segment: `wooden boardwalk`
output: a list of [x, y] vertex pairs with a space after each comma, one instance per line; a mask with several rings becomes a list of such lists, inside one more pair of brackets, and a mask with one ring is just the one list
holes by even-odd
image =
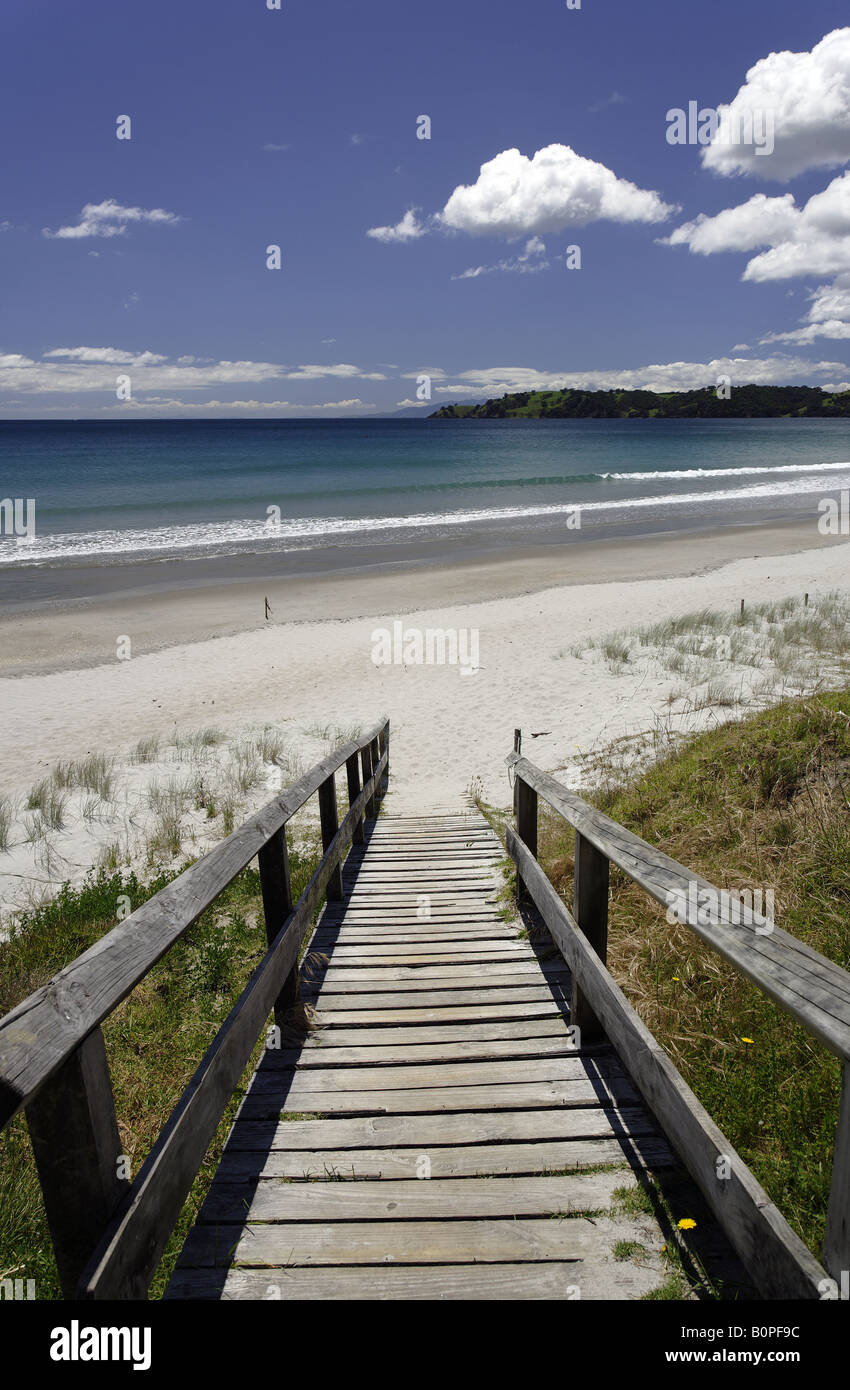
[[669, 1270], [661, 1251], [670, 1229], [622, 1195], [645, 1169], [677, 1181], [677, 1161], [608, 1042], [578, 1051], [569, 1025], [570, 973], [550, 944], [531, 944], [520, 920], [504, 912], [503, 848], [478, 812], [411, 818], [379, 817], [363, 845], [355, 844], [343, 870], [343, 899], [325, 904], [301, 970], [301, 999], [315, 1007], [314, 1025], [303, 1045], [266, 1049], [239, 1111], [210, 1193], [184, 1248], [168, 1292], [170, 1298], [480, 1298], [636, 1298], [660, 1286]]
[[[0, 1130], [25, 1111], [64, 1298], [144, 1300], [223, 1117], [266, 1028], [269, 1032], [199, 1218], [189, 1234], [166, 1296], [193, 1299], [602, 1299], [717, 1296], [817, 1300], [837, 1291], [850, 1257], [850, 976], [836, 963], [751, 910], [733, 911], [729, 896], [612, 820], [522, 756], [519, 729], [507, 762], [514, 776], [514, 824], [505, 822], [505, 849], [517, 875], [519, 917], [508, 906], [501, 842], [478, 812], [393, 817], [378, 813], [389, 784], [389, 721], [384, 720], [334, 750], [0, 1019]], [[660, 904], [681, 903], [681, 918], [700, 939], [840, 1059], [843, 1073], [822, 1263], [806, 1248], [606, 969], [611, 864]], [[102, 1024], [246, 867], [258, 861], [267, 947], [137, 1172], [127, 1176]], [[574, 831], [572, 912], [537, 860], [539, 800]], [[323, 854], [295, 902], [287, 848], [289, 822], [317, 796]], [[341, 820], [337, 776], [344, 770], [348, 803]]]

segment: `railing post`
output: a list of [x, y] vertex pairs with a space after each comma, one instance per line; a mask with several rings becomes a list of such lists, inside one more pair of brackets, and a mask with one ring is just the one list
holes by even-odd
[[[577, 830], [575, 836], [574, 899], [574, 916], [580, 928], [603, 963], [607, 962], [609, 859]], [[570, 1023], [579, 1029], [582, 1042], [603, 1038], [604, 1034], [600, 1022], [573, 978]]]
[[[258, 857], [267, 941], [270, 946], [293, 910], [286, 830], [283, 825], [258, 853]], [[284, 1025], [286, 1015], [298, 1000], [299, 984], [297, 961], [282, 987], [274, 1006], [275, 1022], [279, 1027]]]
[[[357, 752], [355, 752], [346, 762], [347, 783], [349, 807], [354, 803], [361, 789], [361, 785]], [[356, 822], [353, 833], [352, 842], [356, 844], [362, 844], [364, 839], [362, 815]]]
[[[538, 796], [536, 791], [522, 778], [521, 774], [517, 774], [515, 784], [517, 833], [535, 859], [537, 858], [538, 840]], [[526, 891], [521, 876], [517, 875], [517, 897], [527, 897]]]
[[[370, 747], [372, 770], [375, 771], [379, 764], [382, 752], [378, 736], [371, 741]], [[381, 799], [383, 794], [380, 777], [375, 790], [375, 809], [374, 814], [377, 815], [378, 807], [378, 803]]]
[[[361, 750], [361, 758], [363, 785], [365, 786], [372, 774], [373, 769], [372, 750], [372, 744], [370, 743], [365, 745]], [[365, 816], [371, 818], [375, 818], [377, 814], [376, 800], [374, 795], [367, 800], [365, 811]]]
[[384, 788], [388, 787], [389, 779], [389, 756], [388, 752], [389, 742], [389, 722], [387, 721], [379, 734], [378, 747], [379, 756], [383, 756], [386, 751], [387, 755], [387, 760], [382, 779], [382, 796]]
[[844, 1061], [843, 1078], [826, 1224], [823, 1258], [823, 1263], [829, 1274], [841, 1285], [842, 1275], [850, 1279], [850, 1262], [850, 1061]]
[[75, 1299], [79, 1277], [130, 1183], [127, 1177], [119, 1175], [122, 1152], [102, 1031], [98, 1026], [87, 1036], [28, 1105], [26, 1115], [64, 1298]]
[[[319, 805], [323, 848], [326, 852], [338, 831], [338, 818], [335, 776], [333, 772], [319, 788]], [[326, 894], [328, 900], [340, 900], [343, 896], [341, 869], [339, 862], [333, 870], [329, 879]]]
[[[518, 815], [518, 789], [519, 779], [515, 773], [513, 793], [513, 808], [515, 820]], [[514, 754], [521, 757], [521, 750], [522, 736], [521, 729], [515, 729], [514, 734]]]

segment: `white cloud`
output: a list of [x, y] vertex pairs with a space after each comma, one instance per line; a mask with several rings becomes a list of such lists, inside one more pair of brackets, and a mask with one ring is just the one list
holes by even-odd
[[409, 408], [413, 407], [420, 408], [427, 408], [431, 406], [432, 402], [406, 398], [396, 402], [396, 408]]
[[527, 241], [523, 252], [512, 258], [501, 260], [495, 264], [472, 267], [457, 275], [452, 276], [453, 280], [473, 278], [494, 272], [533, 273], [548, 268], [549, 264], [548, 260], [544, 259], [546, 250], [545, 244], [540, 237], [534, 236]]
[[265, 152], [281, 152], [288, 151], [291, 145], [284, 143], [279, 144], [275, 143], [265, 143], [262, 147]]
[[398, 242], [407, 242], [421, 237], [426, 233], [427, 227], [418, 221], [416, 209], [409, 209], [401, 220], [393, 226], [379, 226], [368, 229], [366, 235], [372, 238], [385, 243]]
[[99, 204], [87, 203], [81, 211], [78, 223], [62, 227], [55, 231], [44, 227], [43, 235], [51, 239], [76, 239], [92, 237], [112, 237], [124, 234], [131, 223], [143, 223], [161, 225], [174, 225], [183, 219], [179, 215], [162, 209], [147, 209], [120, 206], [115, 200], [109, 199]]
[[802, 344], [811, 343], [820, 337], [832, 339], [850, 339], [850, 273], [838, 277], [834, 283], [820, 286], [810, 293], [810, 307], [803, 320], [803, 327], [784, 333], [771, 333], [761, 339], [762, 343], [784, 342]]
[[[703, 167], [722, 175], [748, 174], [764, 179], [788, 180], [806, 171], [839, 167], [850, 158], [850, 27], [831, 31], [809, 52], [774, 52], [757, 62], [746, 74], [746, 80], [730, 104], [719, 108], [720, 122], [713, 142], [702, 151]], [[754, 143], [745, 144], [734, 138], [735, 129], [747, 130], [747, 117], [770, 112], [774, 130], [772, 152], [757, 153]]]
[[[847, 373], [848, 365], [829, 361], [813, 362], [793, 356], [777, 355], [765, 358], [722, 357], [705, 362], [674, 362], [621, 370], [611, 369], [565, 372], [544, 371], [522, 367], [498, 367], [463, 371], [449, 381], [444, 372], [431, 371], [432, 380], [441, 379], [441, 384], [435, 386], [436, 393], [449, 397], [476, 396], [498, 396], [507, 392], [541, 389], [646, 389], [658, 391], [687, 390], [714, 385], [720, 376], [730, 376], [734, 384], [787, 384], [797, 378], [808, 382], [814, 377]], [[413, 380], [419, 373], [411, 372], [403, 374]]]
[[438, 218], [443, 226], [480, 235], [515, 237], [532, 233], [554, 233], [571, 226], [581, 226], [598, 219], [619, 222], [660, 222], [675, 210], [652, 191], [641, 189], [627, 180], [620, 179], [604, 165], [579, 155], [568, 146], [553, 144], [538, 150], [530, 159], [517, 149], [505, 150], [481, 166], [479, 177], [473, 185], [456, 187]]
[[[77, 347], [75, 348], [55, 348], [43, 354], [44, 360], [59, 359], [81, 362], [141, 366], [163, 363], [167, 361], [167, 357], [149, 352], [138, 353], [112, 348]], [[194, 358], [178, 359], [185, 364], [193, 362]]]
[[[749, 251], [763, 245], [768, 248], [750, 260], [743, 273], [742, 280], [758, 283], [801, 277], [839, 275], [850, 272], [850, 175], [849, 171], [837, 177], [821, 192], [812, 196], [802, 208], [798, 208], [791, 193], [772, 198], [757, 194], [747, 202], [711, 217], [702, 215], [674, 230], [663, 242], [670, 246], [685, 245], [696, 254], [708, 255], [723, 251]], [[801, 337], [796, 341], [812, 340]]]
[[114, 348], [75, 347], [51, 349], [38, 360], [19, 354], [0, 355], [0, 389], [37, 394], [60, 393], [115, 392], [117, 370], [131, 375], [133, 394], [155, 391], [195, 391], [213, 386], [276, 381], [314, 381], [337, 378], [386, 381], [384, 373], [366, 371], [352, 364], [286, 366], [282, 364], [246, 361], [211, 361], [185, 356], [173, 361], [162, 355], [149, 352], [135, 352]]
[[685, 244], [696, 254], [709, 255], [719, 251], [747, 251], [793, 237], [799, 226], [801, 213], [792, 194], [788, 193], [777, 197], [768, 197], [763, 194], [755, 194], [748, 202], [725, 210], [713, 216], [703, 214], [675, 229], [668, 237], [658, 239], [663, 244], [673, 246]]

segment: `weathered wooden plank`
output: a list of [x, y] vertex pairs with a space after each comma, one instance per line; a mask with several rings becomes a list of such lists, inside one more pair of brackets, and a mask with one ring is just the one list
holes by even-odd
[[657, 1127], [641, 1104], [603, 1105], [601, 1099], [597, 1105], [570, 1107], [438, 1114], [421, 1114], [311, 1120], [278, 1118], [253, 1121], [240, 1114], [228, 1140], [226, 1152], [242, 1149], [296, 1153], [324, 1148], [339, 1149], [393, 1150], [407, 1147], [417, 1152], [443, 1147], [472, 1145], [485, 1146], [511, 1142], [534, 1145], [548, 1141], [568, 1142], [605, 1138], [658, 1134]]
[[579, 1051], [575, 1039], [566, 1030], [559, 1036], [536, 1038], [477, 1041], [469, 1040], [464, 1029], [463, 1040], [421, 1044], [405, 1043], [390, 1045], [329, 1046], [304, 1048], [299, 1051], [270, 1052], [266, 1064], [283, 1068], [298, 1065], [299, 1070], [347, 1066], [402, 1064], [417, 1064], [461, 1060], [471, 1061], [510, 1060], [574, 1055]]
[[[339, 827], [337, 802], [335, 773], [333, 771], [319, 788], [318, 793], [321, 832], [323, 851], [327, 851], [333, 843]], [[330, 901], [343, 899], [342, 867], [337, 862], [330, 875], [326, 889], [326, 897]]]
[[[818, 1283], [824, 1276], [821, 1267], [793, 1231], [689, 1088], [607, 971], [541, 869], [509, 826], [507, 844], [553, 937], [566, 957], [587, 999], [652, 1110], [703, 1193], [755, 1283], [766, 1297], [819, 1298]], [[718, 1160], [729, 1175], [723, 1182], [718, 1177]]]
[[604, 1055], [591, 1060], [577, 1055], [559, 1058], [537, 1058], [531, 1070], [525, 1059], [398, 1065], [358, 1065], [342, 1068], [327, 1066], [290, 1069], [284, 1078], [285, 1069], [275, 1064], [274, 1054], [270, 1053], [255, 1078], [252, 1089], [258, 1092], [286, 1088], [287, 1101], [296, 1099], [301, 1092], [321, 1089], [329, 1094], [339, 1091], [367, 1091], [460, 1086], [486, 1086], [526, 1081], [533, 1069], [534, 1082], [569, 1081], [592, 1076], [623, 1076], [623, 1068], [619, 1061]]
[[850, 1061], [843, 1068], [842, 1087], [832, 1173], [823, 1256], [825, 1266], [835, 1280], [840, 1281], [850, 1266]]
[[[258, 857], [267, 943], [270, 948], [293, 909], [286, 831], [285, 825], [277, 831], [259, 852]], [[274, 1006], [275, 1017], [278, 1024], [282, 1026], [288, 1011], [295, 1004], [298, 994], [298, 976], [297, 962], [282, 985]]]
[[512, 928], [506, 926], [476, 927], [458, 923], [449, 927], [429, 927], [426, 921], [423, 930], [377, 930], [367, 926], [327, 927], [324, 923], [316, 932], [313, 940], [317, 949], [331, 949], [354, 953], [380, 954], [403, 946], [428, 952], [459, 948], [466, 945], [477, 951], [494, 946], [509, 948], [525, 943]]
[[409, 987], [402, 982], [380, 986], [348, 982], [323, 986], [302, 976], [301, 992], [304, 999], [325, 1013], [338, 1009], [397, 1009], [401, 1007], [449, 1007], [456, 1004], [531, 1002], [547, 998], [569, 999], [569, 976], [553, 976], [545, 981], [534, 975], [500, 976], [490, 982], [483, 981], [477, 989], [469, 988], [471, 981], [444, 979], [417, 983], [412, 981]]
[[504, 1043], [551, 1039], [562, 1042], [570, 1038], [568, 1020], [561, 1014], [554, 1017], [518, 1018], [506, 1021], [401, 1027], [317, 1028], [310, 1032], [304, 1040], [302, 1055], [322, 1050], [330, 1054], [349, 1047], [363, 1048], [364, 1052], [374, 1047], [414, 1048], [421, 1044], [469, 1045], [498, 1040]]
[[533, 951], [524, 943], [516, 941], [498, 941], [488, 944], [461, 941], [457, 944], [423, 943], [398, 944], [386, 946], [315, 943], [315, 949], [326, 949], [329, 954], [329, 964], [362, 969], [428, 966], [461, 965], [465, 962], [534, 962], [536, 958]]
[[197, 1267], [232, 1264], [245, 1267], [292, 1266], [312, 1264], [369, 1266], [394, 1261], [410, 1264], [450, 1263], [471, 1264], [518, 1261], [577, 1260], [611, 1250], [629, 1223], [604, 1218], [566, 1217], [562, 1219], [523, 1219], [468, 1221], [413, 1221], [349, 1222], [343, 1224], [297, 1223], [195, 1226], [187, 1240], [182, 1261]]
[[350, 1149], [298, 1151], [256, 1151], [234, 1149], [223, 1158], [215, 1180], [243, 1182], [249, 1180], [271, 1178], [304, 1183], [319, 1179], [381, 1181], [422, 1178], [423, 1173], [433, 1179], [466, 1179], [479, 1176], [558, 1174], [604, 1165], [628, 1165], [617, 1170], [618, 1185], [624, 1184], [624, 1173], [630, 1169], [655, 1170], [679, 1166], [679, 1160], [665, 1140], [655, 1134], [631, 1134], [618, 1137], [541, 1142], [526, 1144], [477, 1144], [421, 1149]]
[[79, 1276], [108, 1222], [129, 1187], [127, 1177], [118, 1177], [122, 1152], [103, 1035], [98, 1027], [82, 1042], [27, 1107], [27, 1121], [41, 1185], [44, 1204], [64, 1296], [73, 1299]]
[[313, 1267], [264, 1270], [177, 1269], [166, 1297], [172, 1299], [273, 1300], [299, 1301], [358, 1300], [402, 1301], [419, 1300], [505, 1301], [532, 1300], [588, 1302], [616, 1298], [639, 1299], [662, 1284], [665, 1276], [658, 1260], [649, 1258], [639, 1265], [623, 1261], [612, 1268], [610, 1260], [585, 1258], [578, 1262], [397, 1267], [371, 1268], [367, 1281], [358, 1267]]
[[328, 964], [322, 977], [322, 988], [327, 992], [342, 992], [349, 988], [356, 990], [384, 990], [391, 985], [398, 990], [440, 988], [467, 988], [484, 975], [487, 981], [518, 981], [523, 984], [538, 980], [541, 974], [548, 979], [564, 980], [569, 974], [564, 964], [541, 966], [534, 956], [530, 958], [505, 961], [489, 961], [478, 964], [382, 966], [365, 963], [361, 966]]
[[[605, 855], [580, 833], [576, 831], [574, 857], [574, 916], [590, 945], [604, 966], [607, 961], [609, 875], [609, 862]], [[571, 1002], [571, 1018], [588, 1040], [595, 1040], [603, 1036], [603, 1029], [590, 1004], [582, 992], [578, 982], [574, 977]]]
[[[370, 1112], [391, 1114], [472, 1110], [526, 1109], [532, 1107], [591, 1104], [623, 1105], [637, 1103], [638, 1094], [631, 1082], [621, 1076], [601, 1077], [592, 1080], [584, 1078], [567, 1081], [518, 1083], [510, 1085], [424, 1087], [406, 1090], [330, 1091], [319, 1088], [313, 1091], [299, 1090], [297, 1100], [287, 1098], [279, 1109], [300, 1113], [351, 1114]], [[252, 1109], [274, 1101], [274, 1094], [267, 1100], [261, 1087], [252, 1088], [242, 1107], [247, 1119]]]
[[396, 996], [373, 996], [358, 1009], [356, 998], [332, 995], [322, 1002], [314, 1017], [315, 1026], [329, 1029], [335, 1026], [389, 1026], [437, 1023], [501, 1021], [512, 1017], [528, 1021], [538, 1018], [564, 1017], [569, 1013], [567, 996], [556, 997], [548, 987], [535, 989], [519, 991], [497, 990], [435, 995], [407, 997], [411, 1002], [400, 1008]]
[[246, 1182], [216, 1180], [198, 1217], [202, 1223], [275, 1222], [340, 1222], [478, 1219], [513, 1217], [538, 1217], [600, 1211], [611, 1212], [615, 1193], [624, 1187], [638, 1189], [632, 1174], [620, 1168], [616, 1171], [560, 1177], [506, 1177], [499, 1181], [473, 1178], [461, 1182], [433, 1177], [415, 1181], [352, 1182], [322, 1181], [291, 1183], [263, 1177], [246, 1203]]

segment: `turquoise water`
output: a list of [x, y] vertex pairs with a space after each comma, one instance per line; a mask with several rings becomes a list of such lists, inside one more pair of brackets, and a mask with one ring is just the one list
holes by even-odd
[[391, 420], [259, 421], [0, 422], [0, 498], [34, 499], [34, 537], [19, 544], [7, 520], [0, 542], [0, 561], [11, 565], [306, 548], [495, 533], [522, 540], [564, 524], [571, 508], [581, 508], [581, 530], [669, 529], [817, 515], [817, 499], [850, 487], [850, 422], [838, 420], [439, 421]]

